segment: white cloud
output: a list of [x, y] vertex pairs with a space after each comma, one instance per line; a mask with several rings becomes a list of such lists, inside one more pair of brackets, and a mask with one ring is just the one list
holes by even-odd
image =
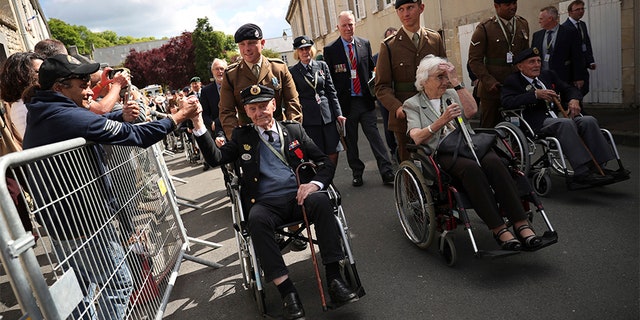
[[95, 32], [110, 30], [115, 32], [120, 36], [129, 36], [138, 37], [153, 36], [157, 38], [178, 36], [184, 31], [193, 31], [199, 18], [207, 17], [213, 29], [233, 35], [239, 26], [246, 23], [254, 23], [262, 27], [265, 38], [279, 37], [283, 30], [290, 27], [284, 18], [290, 1], [282, 0], [247, 0], [243, 2], [214, 0], [178, 0], [163, 2], [148, 0], [117, 0], [97, 1], [75, 0], [39, 0], [47, 19], [56, 18], [72, 25], [82, 25]]

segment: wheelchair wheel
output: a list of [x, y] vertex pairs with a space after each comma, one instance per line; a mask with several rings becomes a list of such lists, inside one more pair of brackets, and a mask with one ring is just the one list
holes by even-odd
[[457, 258], [457, 252], [454, 243], [452, 235], [446, 235], [439, 238], [439, 251], [444, 259], [446, 264], [450, 267], [456, 264]]
[[394, 189], [397, 213], [405, 233], [410, 240], [419, 247], [426, 250], [432, 242], [436, 231], [435, 212], [431, 195], [421, 171], [412, 161], [403, 161], [395, 176]]
[[532, 182], [535, 193], [539, 196], [543, 197], [549, 194], [551, 190], [552, 186], [551, 178], [545, 169], [543, 169], [535, 173], [532, 178]]
[[[530, 169], [530, 157], [528, 140], [519, 128], [513, 124], [505, 121], [497, 124], [495, 128], [503, 129], [507, 134], [506, 141], [515, 154], [516, 162], [518, 169], [528, 176]], [[509, 153], [505, 146], [498, 142], [498, 147], [508, 153]]]

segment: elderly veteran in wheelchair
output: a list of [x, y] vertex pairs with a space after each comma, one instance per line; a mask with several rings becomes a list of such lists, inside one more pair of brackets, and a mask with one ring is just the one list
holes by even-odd
[[[206, 128], [201, 116], [194, 118], [194, 133], [205, 159], [212, 167], [234, 161], [243, 173], [241, 179], [241, 195], [243, 206], [248, 212], [248, 227], [267, 282], [273, 281], [281, 295], [283, 302], [284, 319], [297, 319], [304, 316], [303, 308], [274, 236], [275, 228], [287, 222], [298, 221], [303, 218], [301, 205], [305, 207], [309, 220], [314, 223], [322, 258], [325, 268], [330, 297], [336, 305], [358, 300], [357, 294], [346, 285], [339, 271], [339, 262], [344, 256], [339, 238], [339, 230], [334, 217], [330, 201], [326, 193], [316, 192], [323, 189], [331, 183], [335, 172], [335, 166], [323, 152], [316, 146], [303, 129], [300, 123], [293, 121], [275, 121], [273, 114], [276, 108], [273, 89], [260, 85], [253, 85], [241, 91], [245, 112], [254, 123], [235, 128], [231, 140], [218, 148]], [[306, 182], [298, 185], [294, 172], [299, 163], [308, 162], [322, 163]]]
[[[615, 159], [615, 155], [601, 131], [597, 119], [591, 116], [581, 114], [580, 102], [582, 95], [579, 89], [562, 81], [553, 70], [542, 70], [540, 52], [536, 47], [521, 51], [514, 59], [514, 63], [519, 70], [509, 75], [505, 80], [501, 95], [501, 101], [504, 109], [522, 109], [522, 116], [536, 134], [552, 136], [556, 137], [565, 151], [565, 154], [574, 170], [573, 182], [588, 185], [603, 185], [628, 178], [629, 171], [622, 169], [614, 171], [603, 168], [607, 162]], [[559, 103], [561, 99], [566, 103], [566, 112]], [[567, 116], [561, 118], [556, 115], [559, 110]]]
[[[432, 150], [436, 150], [436, 162], [452, 177], [455, 184], [463, 188], [476, 212], [492, 232], [494, 237], [501, 249], [514, 251], [521, 250], [523, 245], [528, 249], [540, 246], [543, 242], [534, 232], [529, 224], [518, 194], [516, 185], [509, 170], [501, 158], [491, 149], [478, 159], [473, 159], [437, 151], [440, 143], [448, 135], [463, 128], [455, 128], [452, 123], [462, 116], [465, 120], [477, 113], [477, 104], [469, 91], [461, 87], [454, 65], [442, 58], [430, 54], [422, 59], [417, 69], [415, 85], [419, 93], [404, 102], [403, 107], [407, 117], [408, 125], [407, 135], [417, 144], [428, 145]], [[499, 211], [496, 201], [514, 227], [515, 234], [509, 231]], [[473, 131], [468, 124], [463, 124], [473, 136]], [[449, 89], [450, 85], [457, 89]]]

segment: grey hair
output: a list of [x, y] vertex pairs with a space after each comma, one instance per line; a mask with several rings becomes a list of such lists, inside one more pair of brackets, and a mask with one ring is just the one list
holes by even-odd
[[416, 73], [416, 77], [415, 86], [418, 92], [423, 91], [423, 83], [426, 81], [430, 74], [436, 71], [441, 63], [447, 63], [446, 59], [430, 54], [423, 58], [417, 68]]
[[222, 63], [226, 66], [227, 64], [226, 60], [217, 58], [215, 58], [212, 62], [211, 66], [209, 67], [212, 68], [213, 68], [215, 63], [217, 62], [221, 62]]
[[344, 11], [342, 11], [338, 14], [338, 18], [341, 18], [343, 16], [347, 16], [351, 18], [355, 21], [355, 16], [353, 12], [354, 11], [348, 10]]

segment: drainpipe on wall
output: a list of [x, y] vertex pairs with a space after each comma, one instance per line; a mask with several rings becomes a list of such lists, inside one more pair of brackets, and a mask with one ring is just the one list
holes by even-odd
[[22, 16], [22, 12], [18, 2], [20, 1], [16, 0], [12, 0], [11, 3], [13, 7], [14, 14], [16, 18], [19, 29], [23, 39], [23, 44], [25, 48], [25, 51], [32, 51], [33, 49], [34, 48], [30, 47], [30, 43], [27, 32], [25, 24], [27, 18]]

